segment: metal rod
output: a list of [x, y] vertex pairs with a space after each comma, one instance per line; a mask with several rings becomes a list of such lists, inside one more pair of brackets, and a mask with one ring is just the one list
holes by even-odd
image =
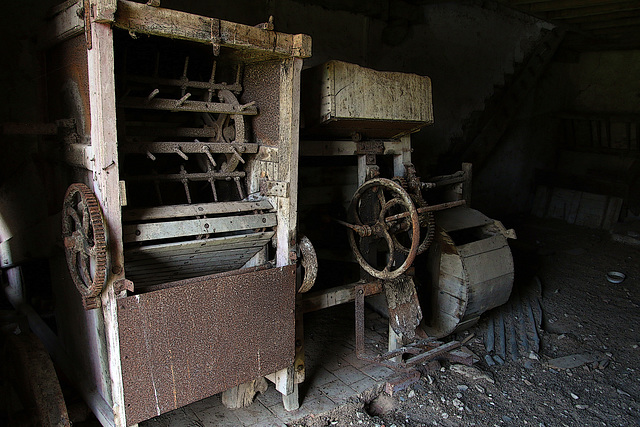
[[[180, 79], [172, 79], [155, 77], [126, 75], [125, 78], [128, 82], [150, 84], [165, 86], [172, 86], [181, 88], [186, 83]], [[227, 84], [223, 83], [217, 84], [209, 82], [197, 81], [188, 81], [186, 84], [186, 88], [209, 90], [213, 91], [225, 89], [234, 92], [242, 92], [242, 86], [238, 84]]]
[[250, 106], [243, 110], [228, 103], [219, 103], [199, 101], [184, 101], [181, 105], [176, 105], [177, 100], [155, 98], [148, 102], [146, 97], [127, 97], [122, 99], [119, 105], [120, 107], [129, 108], [158, 110], [190, 112], [207, 112], [217, 114], [224, 114], [257, 115], [258, 113], [256, 106]]
[[[417, 209], [418, 214], [443, 210], [459, 206], [467, 205], [465, 200], [459, 200], [461, 201], [448, 202], [436, 205], [428, 206]], [[410, 212], [406, 212], [388, 217], [384, 218], [386, 222], [391, 222], [400, 219], [406, 218], [410, 216]]]

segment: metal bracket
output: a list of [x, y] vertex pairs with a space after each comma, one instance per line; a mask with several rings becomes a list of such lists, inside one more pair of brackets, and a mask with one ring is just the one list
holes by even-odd
[[289, 197], [289, 182], [271, 181], [264, 180], [260, 182], [260, 193], [264, 196]]
[[83, 7], [82, 11], [83, 11], [85, 39], [86, 46], [87, 50], [92, 50], [92, 44], [91, 21], [91, 4], [90, 0], [83, 0]]

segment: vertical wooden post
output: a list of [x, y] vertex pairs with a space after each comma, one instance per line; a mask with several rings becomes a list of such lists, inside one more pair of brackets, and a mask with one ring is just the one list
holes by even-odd
[[110, 24], [92, 22], [91, 27], [92, 47], [88, 52], [88, 67], [91, 119], [91, 142], [95, 159], [95, 167], [93, 176], [94, 190], [101, 206], [106, 226], [109, 258], [107, 279], [102, 296], [102, 307], [111, 390], [111, 400], [115, 426], [126, 426], [119, 339], [116, 300], [117, 296], [114, 290], [114, 282], [124, 277], [124, 266], [119, 186], [119, 173], [117, 143], [114, 62], [113, 36]]
[[[276, 253], [276, 266], [287, 266], [292, 263], [292, 254], [295, 254], [296, 242], [298, 178], [299, 142], [300, 81], [303, 60], [299, 58], [292, 58], [282, 62], [280, 77], [280, 109], [279, 113], [280, 121], [280, 138], [278, 146], [278, 181], [289, 183], [289, 192], [286, 197], [277, 197], [277, 219], [278, 223], [276, 233], [277, 248]], [[276, 378], [285, 383], [286, 387], [277, 389], [283, 394], [283, 405], [287, 411], [299, 409], [298, 392], [298, 387], [295, 381], [295, 370], [293, 365], [276, 373]]]
[[[401, 154], [394, 155], [393, 162], [393, 172], [395, 176], [403, 177], [406, 174], [405, 165], [411, 163], [411, 138], [409, 134], [401, 137], [401, 144], [402, 150]], [[389, 321], [388, 330], [388, 350], [391, 351], [396, 349], [402, 346], [402, 334], [397, 334], [393, 329]], [[398, 356], [390, 360], [394, 362], [400, 362], [401, 356]]]

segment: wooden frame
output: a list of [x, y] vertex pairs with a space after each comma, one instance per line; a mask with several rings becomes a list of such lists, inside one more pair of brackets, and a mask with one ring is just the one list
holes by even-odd
[[[80, 356], [73, 351], [85, 347], [93, 357], [89, 364], [93, 372], [78, 379], [85, 399], [103, 425], [128, 426], [121, 357], [122, 351], [119, 332], [118, 300], [127, 295], [125, 245], [150, 238], [178, 237], [182, 234], [200, 234], [213, 228], [220, 232], [234, 233], [241, 230], [274, 229], [253, 234], [255, 243], [263, 245], [273, 239], [276, 247], [274, 261], [276, 267], [287, 267], [295, 263], [297, 208], [297, 174], [300, 80], [303, 59], [311, 55], [311, 38], [305, 34], [290, 35], [230, 22], [123, 0], [85, 0], [67, 2], [54, 9], [42, 34], [41, 47], [72, 53], [77, 60], [69, 71], [75, 77], [81, 102], [77, 109], [85, 114], [77, 118], [79, 141], [65, 144], [64, 159], [73, 169], [74, 179], [84, 181], [92, 188], [99, 202], [107, 231], [109, 259], [107, 278], [101, 297], [101, 309], [82, 312], [72, 291], [66, 293], [71, 299], [73, 316], [81, 321], [84, 329], [94, 330], [88, 340], [80, 334], [62, 331], [66, 338], [58, 337], [57, 354], [69, 353], [70, 360]], [[127, 151], [119, 149], [117, 121], [119, 113], [116, 97], [116, 80], [114, 70], [114, 29], [210, 45], [216, 54], [222, 49], [238, 61], [269, 64], [277, 81], [275, 88], [278, 103], [273, 112], [276, 116], [278, 133], [275, 145], [268, 141], [242, 145], [243, 152], [255, 153], [264, 147], [269, 156], [255, 155], [248, 166], [247, 183], [251, 192], [259, 192], [261, 179], [271, 184], [265, 198], [255, 201], [164, 206], [156, 208], [121, 210], [130, 198], [120, 170], [120, 154]], [[287, 410], [298, 408], [297, 386], [294, 382], [293, 364], [271, 375], [281, 393]], [[196, 145], [187, 143], [185, 151], [199, 153], [204, 145], [222, 152], [235, 153], [237, 146], [209, 143]], [[188, 101], [179, 106], [184, 110], [210, 108], [217, 112], [229, 106]], [[257, 252], [245, 266], [260, 265], [266, 261], [266, 251], [256, 247]], [[232, 236], [228, 241], [235, 245], [229, 255], [253, 243], [244, 243], [248, 238]], [[184, 232], [165, 234], [171, 225], [166, 218], [186, 218], [175, 221]], [[260, 114], [259, 107], [248, 105], [241, 111], [227, 111], [234, 114]], [[50, 331], [44, 331], [42, 335], [53, 341]], [[166, 101], [153, 100], [161, 109]], [[214, 215], [205, 221], [200, 215]], [[143, 222], [132, 225], [122, 221]], [[74, 366], [68, 361], [63, 366]]]

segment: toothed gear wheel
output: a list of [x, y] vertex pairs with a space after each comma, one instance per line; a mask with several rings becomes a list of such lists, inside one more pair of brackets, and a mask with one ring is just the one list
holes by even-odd
[[82, 296], [85, 310], [100, 307], [100, 294], [106, 279], [107, 269], [107, 260], [106, 237], [100, 206], [94, 194], [85, 184], [77, 183], [71, 185], [67, 190], [64, 200], [63, 209], [62, 234], [69, 271], [76, 287]]
[[[430, 246], [435, 236], [435, 220], [433, 212], [418, 213], [418, 216], [421, 230], [420, 233], [424, 237], [418, 247], [416, 255], [419, 255], [425, 252]], [[427, 207], [428, 205], [421, 195], [412, 193], [410, 195], [414, 205], [418, 208]], [[401, 243], [394, 234], [393, 238], [395, 247], [397, 248], [400, 253], [408, 254], [410, 249]], [[393, 181], [397, 181], [395, 177]]]
[[408, 182], [406, 178], [397, 176], [398, 177], [395, 177], [391, 180], [393, 181], [400, 185], [404, 190], [408, 190]]

